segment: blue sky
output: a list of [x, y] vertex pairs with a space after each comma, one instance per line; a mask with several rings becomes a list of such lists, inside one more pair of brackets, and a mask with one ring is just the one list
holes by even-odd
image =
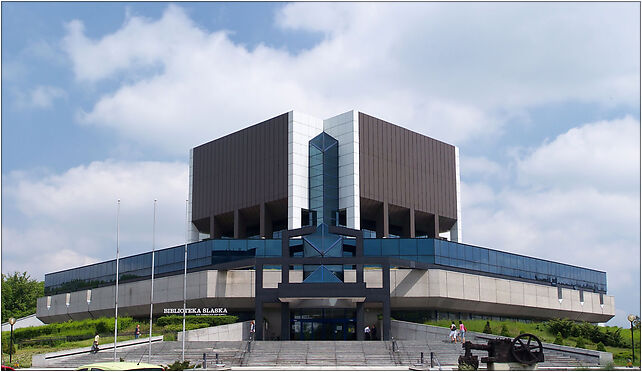
[[292, 109], [327, 118], [354, 108], [460, 147], [462, 187], [463, 238], [465, 242], [608, 271], [609, 293], [616, 296], [617, 316], [612, 322], [624, 326], [626, 313], [640, 313], [640, 116], [639, 3], [230, 3], [2, 3], [2, 273], [25, 270], [41, 280], [45, 273], [113, 257], [116, 198], [122, 198], [122, 253], [140, 253], [151, 248], [152, 199], [159, 199], [159, 245], [167, 246], [182, 242], [189, 148]]

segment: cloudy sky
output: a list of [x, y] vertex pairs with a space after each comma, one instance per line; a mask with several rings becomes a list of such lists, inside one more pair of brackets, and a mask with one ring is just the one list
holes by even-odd
[[464, 242], [607, 271], [609, 293], [616, 297], [617, 316], [610, 324], [626, 325], [625, 314], [640, 313], [640, 3], [175, 3], [3, 3], [2, 11], [2, 272], [26, 271], [39, 280], [48, 272], [113, 258], [115, 252], [116, 200], [121, 199], [121, 249], [124, 256], [151, 250], [153, 199], [159, 200], [157, 245], [177, 245], [184, 241], [184, 203], [188, 190], [188, 152], [192, 147], [293, 109], [323, 118], [356, 109], [460, 147]]

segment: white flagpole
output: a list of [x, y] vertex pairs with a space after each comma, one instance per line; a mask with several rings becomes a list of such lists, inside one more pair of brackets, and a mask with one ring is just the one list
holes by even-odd
[[116, 263], [116, 272], [115, 295], [115, 314], [114, 337], [114, 362], [117, 362], [117, 352], [116, 348], [117, 338], [117, 328], [118, 306], [118, 299], [119, 267], [119, 223], [120, 203], [120, 199], [118, 199], [117, 206], [117, 240]]
[[152, 345], [152, 330], [153, 308], [153, 299], [154, 281], [155, 247], [155, 237], [156, 215], [157, 201], [158, 200], [154, 199], [153, 227], [152, 251], [151, 268], [151, 279], [150, 302], [150, 309], [149, 332], [149, 346], [148, 363], [151, 363]]
[[182, 342], [182, 355], [181, 362], [184, 362], [185, 350], [185, 334], [186, 312], [186, 285], [187, 263], [187, 257], [188, 231], [188, 222], [189, 224], [188, 217], [188, 200], [186, 200], [186, 233], [185, 237], [184, 260], [184, 280], [183, 307]]

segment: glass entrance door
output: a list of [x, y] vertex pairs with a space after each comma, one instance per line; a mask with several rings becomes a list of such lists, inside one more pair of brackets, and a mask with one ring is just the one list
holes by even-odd
[[290, 340], [356, 340], [354, 311], [351, 309], [316, 309], [312, 310], [302, 309], [292, 311]]

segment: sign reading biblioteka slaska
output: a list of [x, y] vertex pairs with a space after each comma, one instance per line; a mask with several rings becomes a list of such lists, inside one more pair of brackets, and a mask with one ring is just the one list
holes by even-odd
[[[227, 308], [219, 308], [221, 307], [213, 308], [206, 307], [202, 308], [185, 308], [185, 314], [202, 315], [227, 315], [228, 313]], [[164, 314], [183, 314], [183, 308], [164, 308]]]

